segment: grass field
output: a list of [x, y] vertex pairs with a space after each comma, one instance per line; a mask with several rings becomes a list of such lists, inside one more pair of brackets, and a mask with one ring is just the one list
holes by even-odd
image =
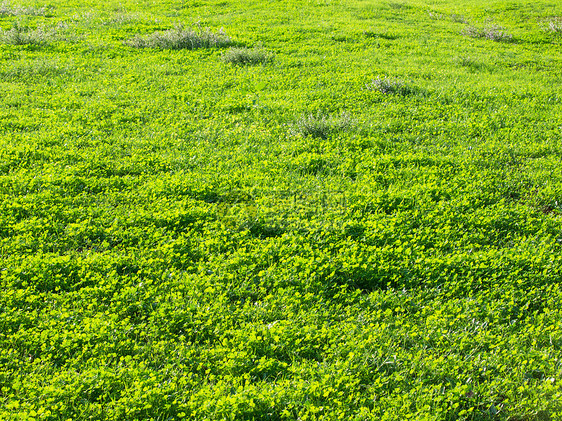
[[562, 421], [562, 3], [552, 0], [400, 0], [150, 0], [131, 1], [52, 0], [48, 3], [28, 1], [0, 3], [0, 420], [469, 420]]

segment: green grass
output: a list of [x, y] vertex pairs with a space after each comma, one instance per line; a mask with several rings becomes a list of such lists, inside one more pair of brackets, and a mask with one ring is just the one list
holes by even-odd
[[[25, 1], [0, 5], [0, 420], [314, 420], [562, 420], [562, 397], [562, 253], [562, 53], [558, 25], [562, 7], [552, 1], [292, 1], [277, 2], [223, 1], [86, 2], [53, 0], [48, 4]], [[487, 36], [465, 36], [467, 29], [500, 27], [511, 42], [495, 42]]]

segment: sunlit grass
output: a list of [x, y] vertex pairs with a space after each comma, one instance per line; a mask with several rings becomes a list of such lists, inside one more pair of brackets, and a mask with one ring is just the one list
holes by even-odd
[[55, 0], [49, 4], [24, 2], [2, 5], [0, 58], [0, 419], [13, 420], [297, 420], [558, 420], [562, 414], [560, 389], [562, 242], [561, 50], [556, 27], [562, 4], [540, 0], [531, 5], [477, 0], [436, 2], [292, 1], [261, 3], [247, 0], [137, 3], [127, 0], [98, 3]]

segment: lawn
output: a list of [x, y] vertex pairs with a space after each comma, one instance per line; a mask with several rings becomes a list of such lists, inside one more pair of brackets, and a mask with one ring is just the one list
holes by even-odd
[[562, 3], [550, 0], [403, 0], [213, 0], [21, 1], [0, 4], [0, 420], [465, 420], [562, 421]]

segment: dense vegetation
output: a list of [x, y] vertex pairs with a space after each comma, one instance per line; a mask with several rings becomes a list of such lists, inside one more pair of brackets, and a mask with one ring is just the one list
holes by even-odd
[[554, 1], [442, 0], [309, 0], [251, 1], [247, 0], [71, 1], [53, 0], [48, 4], [25, 2], [0, 4], [0, 419], [29, 420], [325, 419], [384, 420], [562, 420], [562, 4]]

